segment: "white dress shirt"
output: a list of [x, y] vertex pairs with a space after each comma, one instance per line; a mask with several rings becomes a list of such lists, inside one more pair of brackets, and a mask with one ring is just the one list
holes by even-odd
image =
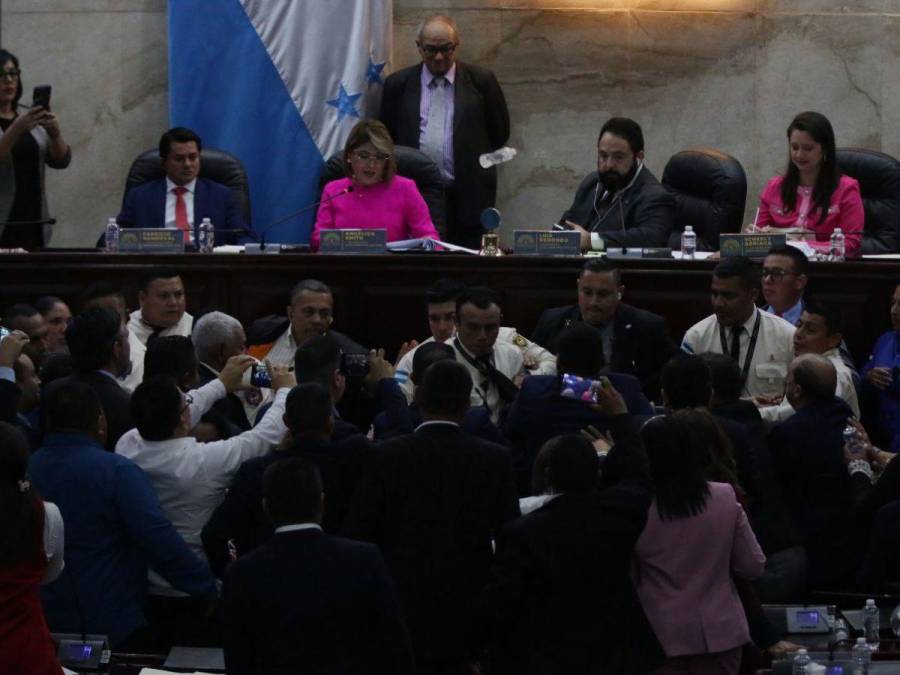
[[294, 364], [296, 350], [299, 346], [293, 337], [290, 323], [287, 328], [281, 336], [275, 341], [265, 357], [265, 359], [276, 365], [282, 365], [293, 366]]
[[[167, 177], [166, 180], [166, 188], [165, 227], [168, 229], [177, 229], [175, 212], [176, 200], [177, 198], [173, 190], [178, 186]], [[186, 207], [187, 219], [189, 224], [190, 240], [192, 243], [194, 238], [193, 231], [193, 226], [195, 222], [194, 213], [194, 199], [196, 184], [196, 179], [180, 187], [184, 187], [186, 191], [183, 195]]]
[[[278, 389], [272, 405], [258, 425], [249, 431], [225, 440], [201, 443], [192, 437], [175, 438], [163, 441], [145, 441], [136, 428], [122, 436], [116, 446], [117, 453], [132, 460], [146, 473], [158, 496], [164, 512], [187, 544], [201, 559], [205, 559], [201, 539], [201, 531], [217, 506], [222, 502], [226, 489], [237, 470], [244, 461], [264, 454], [285, 438], [286, 430], [282, 417], [289, 388]], [[165, 595], [181, 595], [159, 576], [151, 571], [151, 587], [154, 593]], [[216, 400], [204, 400], [204, 408], [196, 408], [199, 416], [206, 413]], [[224, 388], [217, 379], [204, 386], [199, 392], [218, 383], [224, 395]]]
[[[492, 421], [496, 424], [499, 420], [501, 401], [497, 386], [480, 373], [459, 351], [456, 340], [451, 340], [449, 343], [456, 353], [456, 359], [468, 369], [473, 381], [473, 386], [470, 401], [471, 406], [481, 406], [486, 405], [490, 411]], [[494, 367], [501, 373], [510, 379], [514, 378], [523, 371], [523, 357], [521, 351], [511, 344], [498, 341], [494, 345], [491, 358]]]
[[[744, 325], [740, 337], [740, 353], [739, 366], [743, 372], [746, 357], [757, 317], [760, 319], [760, 327], [750, 366], [744, 386], [744, 393], [748, 396], [777, 396], [783, 394], [787, 375], [788, 366], [793, 357], [793, 335], [796, 328], [783, 319], [756, 308]], [[723, 353], [720, 336], [720, 326], [714, 314], [694, 325], [686, 332], [681, 347], [687, 353], [700, 354], [707, 352]], [[731, 327], [724, 327], [727, 346], [731, 344]], [[728, 347], [723, 352], [728, 354]]]
[[323, 531], [320, 525], [316, 523], [298, 523], [296, 524], [286, 525], [278, 527], [274, 531], [275, 534], [305, 530], [314, 530]]
[[[851, 371], [844, 362], [838, 349], [837, 348], [821, 353], [823, 357], [827, 358], [835, 368], [837, 379], [835, 395], [847, 402], [857, 420], [860, 416], [860, 412], [857, 394]], [[793, 415], [795, 411], [785, 396], [778, 405], [766, 406], [759, 409], [761, 417], [769, 426], [784, 421]]]
[[[143, 381], [144, 359], [146, 352], [146, 344], [149, 337], [153, 332], [153, 328], [143, 321], [141, 310], [139, 309], [131, 313], [128, 324], [130, 355], [132, 366], [131, 373], [120, 382], [123, 387], [131, 393]], [[186, 311], [175, 325], [165, 329], [159, 333], [159, 337], [163, 337], [175, 335], [190, 337], [193, 324], [193, 317]]]
[[50, 502], [43, 502], [44, 512], [43, 545], [48, 563], [41, 584], [47, 584], [56, 580], [64, 568], [64, 522], [58, 507]]

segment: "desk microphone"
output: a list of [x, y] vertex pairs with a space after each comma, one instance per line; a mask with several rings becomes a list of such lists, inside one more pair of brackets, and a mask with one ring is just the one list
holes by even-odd
[[55, 218], [48, 218], [48, 219], [25, 221], [12, 221], [0, 222], [0, 227], [13, 226], [30, 226], [53, 225], [57, 222]]
[[624, 211], [622, 203], [622, 196], [620, 193], [618, 200], [620, 217], [620, 221], [622, 234], [622, 252], [623, 256], [627, 255], [626, 236], [626, 230], [624, 220]]
[[254, 234], [250, 235], [256, 238], [259, 243], [260, 250], [265, 250], [266, 246], [265, 235], [274, 227], [296, 217], [317, 207], [324, 203], [329, 202], [339, 197], [354, 191], [354, 187], [350, 185], [335, 194], [305, 206], [267, 225], [261, 229], [258, 235]]

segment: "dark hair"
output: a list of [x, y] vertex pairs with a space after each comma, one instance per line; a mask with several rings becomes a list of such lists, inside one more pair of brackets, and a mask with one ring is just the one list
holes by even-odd
[[66, 351], [57, 351], [45, 355], [40, 370], [40, 376], [42, 389], [54, 381], [73, 374], [74, 370], [74, 363], [71, 354]]
[[447, 278], [441, 278], [430, 286], [425, 292], [426, 304], [439, 304], [452, 301], [456, 301], [466, 288], [465, 284], [455, 279]]
[[599, 461], [595, 450], [591, 442], [581, 435], [573, 434], [566, 434], [549, 439], [540, 449], [533, 465], [532, 484], [535, 494], [544, 494], [551, 486], [556, 492], [573, 493], [586, 493], [596, 488], [598, 481]]
[[177, 386], [175, 379], [167, 375], [158, 375], [144, 380], [133, 392], [130, 402], [130, 411], [136, 427], [142, 438], [147, 441], [162, 441], [172, 438], [180, 422], [182, 407], [182, 395]]
[[75, 431], [85, 434], [93, 434], [96, 430], [96, 426], [103, 409], [100, 399], [92, 387], [80, 381], [71, 379], [61, 379], [46, 388], [46, 393], [42, 401], [42, 413], [47, 432]]
[[602, 136], [607, 132], [624, 139], [628, 142], [632, 152], [635, 155], [644, 150], [644, 139], [640, 125], [632, 119], [623, 117], [612, 117], [602, 127], [598, 136], [598, 144]]
[[13, 111], [16, 111], [19, 102], [23, 94], [24, 88], [19, 61], [17, 57], [7, 50], [3, 49], [0, 49], [0, 67], [5, 66], [6, 61], [12, 61], [16, 69], [20, 71], [18, 79], [17, 89], [14, 97], [12, 101], [12, 107]]
[[121, 320], [117, 313], [110, 309], [102, 307], [93, 307], [74, 317], [65, 334], [65, 339], [71, 355], [74, 369], [80, 373], [89, 373], [104, 368], [113, 358], [113, 347], [121, 335]]
[[45, 315], [51, 311], [56, 304], [66, 304], [63, 300], [55, 296], [43, 296], [37, 300], [34, 305], [37, 310], [43, 315]]
[[767, 255], [776, 255], [788, 257], [792, 260], [794, 272], [799, 275], [804, 275], [808, 273], [809, 265], [809, 261], [806, 255], [798, 247], [787, 245], [782, 246], [775, 246], [770, 248]]
[[34, 489], [20, 489], [20, 482], [26, 480], [29, 453], [27, 440], [19, 429], [5, 422], [0, 422], [0, 566], [9, 567], [31, 556], [36, 556], [42, 550], [43, 526], [43, 506]]
[[302, 458], [292, 458], [275, 462], [266, 469], [263, 476], [263, 489], [266, 511], [273, 524], [277, 527], [290, 524], [313, 522], [320, 520], [323, 488], [321, 475], [316, 465]]
[[727, 483], [733, 486], [737, 492], [742, 492], [738, 481], [737, 468], [733, 447], [729, 438], [720, 425], [712, 415], [706, 411], [685, 409], [672, 414], [684, 423], [689, 430], [694, 446], [702, 450], [704, 454], [703, 466], [706, 480]]
[[596, 378], [605, 364], [602, 335], [599, 331], [589, 324], [579, 321], [572, 324], [563, 330], [558, 341], [557, 372], [561, 374], [565, 373], [572, 374], [587, 378]]
[[661, 372], [661, 385], [666, 395], [669, 406], [674, 410], [709, 405], [712, 391], [710, 374], [708, 366], [700, 356], [691, 354], [682, 353], [674, 356], [666, 363]]
[[304, 382], [293, 387], [287, 397], [285, 405], [285, 422], [293, 437], [304, 435], [308, 436], [320, 434], [328, 429], [328, 423], [333, 414], [333, 403], [329, 389], [317, 382]]
[[640, 434], [646, 449], [650, 466], [650, 471], [656, 490], [657, 511], [662, 521], [689, 517], [700, 513], [704, 510], [709, 493], [704, 467], [705, 451], [696, 445], [689, 426], [682, 415], [667, 415], [651, 418], [642, 428]]
[[617, 266], [605, 258], [595, 257], [591, 257], [583, 264], [579, 275], [579, 279], [585, 272], [598, 273], [612, 273], [616, 285], [621, 285], [621, 272]]
[[151, 283], [159, 279], [169, 279], [181, 276], [176, 269], [169, 267], [155, 266], [142, 271], [139, 277], [138, 288], [141, 291], [146, 292]]
[[164, 160], [167, 158], [173, 143], [183, 143], [196, 142], [198, 152], [202, 152], [202, 142], [199, 136], [193, 130], [183, 127], [175, 127], [165, 132], [161, 137], [159, 144], [159, 156]]
[[735, 278], [739, 278], [746, 290], [757, 289], [760, 284], [760, 267], [750, 259], [744, 256], [735, 256], [724, 259], [716, 265], [712, 272], [714, 276], [721, 279]]
[[311, 382], [317, 382], [329, 390], [332, 384], [334, 371], [340, 367], [341, 357], [341, 349], [339, 343], [330, 335], [315, 335], [302, 344], [296, 351], [294, 360], [295, 374], [298, 383]]
[[805, 355], [794, 365], [793, 376], [795, 384], [801, 387], [805, 397], [811, 401], [821, 403], [831, 402], [835, 396], [837, 382], [836, 371], [829, 361], [819, 355]]
[[41, 313], [33, 306], [25, 303], [17, 303], [8, 308], [2, 316], [2, 325], [10, 329], [14, 329], [17, 323], [17, 319], [22, 318], [27, 319]]
[[289, 297], [289, 304], [293, 304], [300, 295], [304, 292], [333, 295], [332, 290], [325, 284], [319, 280], [311, 279], [307, 279], [299, 282], [291, 289]]
[[84, 310], [85, 306], [92, 301], [101, 298], [116, 296], [125, 301], [125, 293], [121, 287], [111, 282], [100, 281], [91, 284], [85, 288], [78, 297], [77, 303], [80, 310]]
[[469, 407], [472, 387], [472, 379], [466, 367], [454, 360], [442, 360], [433, 364], [425, 370], [419, 390], [418, 402], [423, 411], [434, 415], [463, 416]]
[[803, 309], [806, 313], [817, 315], [823, 318], [828, 335], [834, 335], [837, 333], [842, 333], [843, 327], [843, 316], [839, 311], [826, 304], [816, 300], [810, 299], [805, 302]]
[[435, 342], [427, 342], [415, 349], [413, 356], [410, 378], [414, 384], [418, 384], [422, 379], [426, 370], [434, 363], [444, 360], [455, 360], [455, 352], [451, 346], [443, 343]]
[[190, 338], [178, 335], [172, 335], [158, 338], [148, 342], [144, 358], [144, 379], [151, 378], [160, 375], [169, 375], [181, 386], [196, 379], [198, 364], [195, 348]]
[[457, 297], [456, 305], [457, 321], [461, 316], [461, 308], [466, 304], [471, 304], [477, 308], [483, 310], [489, 309], [491, 305], [495, 305], [500, 306], [499, 296], [493, 289], [482, 286], [468, 287]]
[[[827, 216], [832, 195], [838, 186], [841, 172], [837, 162], [835, 136], [831, 123], [823, 114], [808, 110], [797, 115], [786, 130], [789, 143], [792, 132], [796, 130], [808, 133], [822, 148], [822, 162], [813, 191], [812, 200], [819, 212], [818, 223], [823, 222]], [[784, 207], [789, 211], [795, 211], [799, 181], [799, 171], [791, 160], [789, 151], [787, 166], [781, 186], [781, 196]]]
[[703, 360], [709, 370], [711, 387], [714, 394], [721, 402], [730, 402], [737, 401], [743, 392], [744, 384], [740, 367], [736, 361], [728, 355], [710, 352], [706, 352], [699, 355]]

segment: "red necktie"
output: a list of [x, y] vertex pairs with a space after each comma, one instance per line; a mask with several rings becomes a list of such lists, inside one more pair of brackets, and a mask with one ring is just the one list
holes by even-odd
[[190, 243], [190, 224], [188, 220], [186, 202], [183, 195], [187, 192], [187, 188], [180, 186], [177, 186], [172, 189], [176, 196], [175, 211], [175, 223], [177, 228], [183, 231], [184, 240], [185, 244]]

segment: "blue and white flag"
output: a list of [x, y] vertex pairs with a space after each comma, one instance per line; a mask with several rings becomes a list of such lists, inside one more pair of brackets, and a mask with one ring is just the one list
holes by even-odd
[[[342, 148], [350, 129], [360, 119], [376, 115], [391, 49], [392, 27], [392, 0], [175, 0], [169, 3], [169, 56], [170, 112], [172, 125], [193, 128], [207, 145], [235, 154], [245, 166], [250, 184], [253, 227], [258, 233], [269, 224], [315, 201], [318, 179], [326, 159]], [[268, 241], [307, 242], [315, 216], [314, 209], [265, 233]]]

